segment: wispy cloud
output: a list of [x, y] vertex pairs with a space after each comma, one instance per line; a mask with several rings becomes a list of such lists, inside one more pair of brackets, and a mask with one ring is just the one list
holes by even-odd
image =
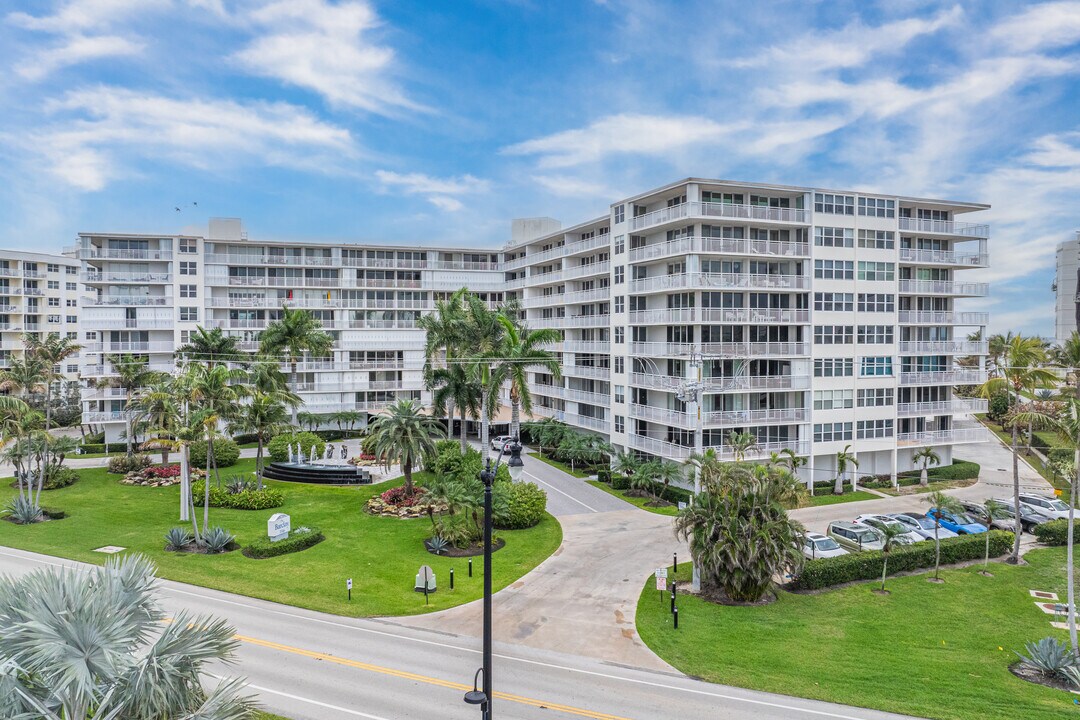
[[991, 43], [1000, 44], [1011, 51], [1026, 52], [1037, 50], [1044, 51], [1073, 44], [1080, 40], [1080, 2], [1050, 2], [1034, 5], [1009, 18], [1007, 22], [1000, 23], [988, 33]]
[[487, 192], [490, 187], [489, 181], [468, 175], [448, 178], [437, 178], [420, 173], [409, 173], [405, 174], [384, 170], [378, 170], [374, 174], [384, 190], [401, 192], [405, 194], [425, 196], [428, 201], [440, 209], [448, 211], [457, 211], [464, 207], [463, 203], [454, 196], [466, 195]]
[[44, 48], [28, 59], [16, 65], [16, 73], [28, 80], [38, 80], [62, 68], [101, 58], [138, 55], [144, 48], [143, 43], [112, 35], [91, 36], [75, 35], [66, 37], [63, 42], [52, 47]]

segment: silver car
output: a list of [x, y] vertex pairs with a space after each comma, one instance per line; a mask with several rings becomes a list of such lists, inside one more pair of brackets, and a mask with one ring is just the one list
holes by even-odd
[[879, 529], [886, 527], [897, 527], [903, 531], [902, 535], [897, 536], [896, 541], [900, 544], [913, 544], [928, 539], [897, 520], [889, 516], [877, 514], [864, 514], [856, 517], [854, 522], [866, 524]]
[[[900, 522], [914, 532], [929, 540], [935, 539], [935, 521], [924, 514], [915, 512], [908, 512], [904, 513], [895, 513], [888, 516]], [[956, 533], [943, 527], [939, 527], [937, 538], [944, 539], [954, 537], [958, 537]]]
[[813, 559], [839, 556], [849, 554], [847, 550], [843, 549], [838, 543], [831, 538], [819, 533], [807, 532], [805, 535], [801, 550], [804, 555], [807, 559]]
[[1021, 494], [1019, 497], [1021, 503], [1031, 506], [1039, 513], [1047, 516], [1052, 519], [1068, 519], [1069, 509], [1068, 504], [1057, 498], [1031, 494]]

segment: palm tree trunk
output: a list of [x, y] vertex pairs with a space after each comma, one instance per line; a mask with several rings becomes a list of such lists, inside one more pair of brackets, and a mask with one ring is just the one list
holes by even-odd
[[[1077, 489], [1080, 484], [1080, 475], [1070, 483], [1069, 510], [1067, 532], [1067, 596], [1069, 632], [1072, 651], [1074, 655], [1080, 655], [1078, 644], [1076, 617], [1074, 550], [1074, 524], [1075, 508], [1077, 501]], [[1074, 454], [1074, 464], [1080, 474], [1080, 437], [1077, 438], [1078, 448]]]
[[488, 396], [486, 382], [481, 384], [481, 435], [480, 439], [482, 447], [482, 456], [486, 457], [490, 454], [488, 438], [489, 432], [488, 405]]
[[511, 422], [511, 430], [510, 434], [514, 439], [519, 439], [520, 435], [520, 400], [512, 398], [511, 407], [512, 411]]
[[466, 427], [467, 419], [465, 406], [460, 407], [460, 450], [462, 455], [466, 454], [467, 446], [467, 432]]
[[180, 521], [185, 521], [189, 520], [190, 489], [190, 470], [186, 443], [180, 449], [181, 480]]
[[132, 432], [131, 411], [131, 393], [129, 389], [126, 393], [125, 416], [126, 440], [126, 453], [129, 458], [133, 456]]
[[208, 529], [209, 508], [210, 486], [211, 455], [210, 450], [210, 445], [208, 440], [208, 447], [206, 465], [206, 473], [204, 481], [204, 530]]
[[1019, 512], [1020, 504], [1019, 496], [1020, 492], [1019, 479], [1018, 434], [1018, 429], [1017, 424], [1014, 420], [1012, 424], [1011, 440], [1012, 444], [1012, 456], [1013, 478], [1014, 484], [1013, 491], [1013, 506], [1016, 511], [1015, 516], [1014, 538], [1013, 551], [1009, 561], [1017, 565], [1019, 561], [1020, 540], [1022, 531], [1021, 513]]
[[262, 434], [257, 434], [257, 442], [256, 469], [258, 490], [263, 490], [263, 447]]
[[[212, 434], [208, 438], [208, 445], [207, 449], [208, 453], [208, 463], [212, 462], [214, 470], [215, 477], [217, 488], [221, 487], [220, 471], [216, 461], [216, 457], [214, 456]], [[209, 481], [209, 473], [207, 479]]]
[[940, 516], [940, 508], [937, 508], [935, 514], [935, 579], [939, 579], [940, 555], [940, 545], [939, 530], [940, 524], [937, 516]]
[[48, 460], [49, 456], [48, 447], [48, 440], [51, 421], [51, 382], [47, 381], [45, 399], [45, 433], [43, 437], [45, 463], [38, 477], [37, 496], [37, 503], [40, 507], [40, 500], [44, 479], [44, 475], [47, 471]]
[[447, 438], [453, 438], [454, 409], [455, 405], [452, 398], [447, 400], [446, 406], [447, 410]]
[[885, 591], [885, 587], [887, 571], [887, 563], [888, 555], [886, 552], [883, 556], [883, 568], [881, 580], [881, 591], [884, 592]]
[[841, 495], [843, 492], [843, 472], [838, 471], [834, 486], [834, 495]]
[[[984, 568], [984, 572], [988, 566], [989, 554], [989, 550], [990, 542], [989, 544], [990, 533], [991, 527], [988, 527], [986, 533], [984, 533], [985, 537], [985, 545]], [[988, 518], [988, 525], [992, 525], [993, 518]]]
[[920, 486], [924, 487], [928, 486], [928, 468], [924, 465], [921, 471], [920, 476]]
[[405, 492], [406, 496], [411, 496], [413, 492], [412, 463], [410, 458], [406, 456], [402, 458], [402, 468], [405, 480]]

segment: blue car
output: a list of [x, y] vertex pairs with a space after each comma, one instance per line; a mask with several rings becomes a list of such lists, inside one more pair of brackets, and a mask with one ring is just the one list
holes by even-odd
[[[940, 511], [940, 526], [958, 534], [974, 534], [986, 532], [987, 528], [983, 525], [977, 522], [965, 513], [954, 513], [946, 511]], [[928, 511], [927, 515], [932, 518], [936, 517], [939, 511], [936, 507]]]

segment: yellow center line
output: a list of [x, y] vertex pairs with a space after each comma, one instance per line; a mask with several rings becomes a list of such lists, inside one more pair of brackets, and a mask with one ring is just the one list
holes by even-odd
[[[460, 683], [348, 659], [315, 651], [307, 650], [260, 639], [235, 634], [234, 638], [242, 642], [323, 661], [399, 678], [462, 691], [472, 690], [472, 686]], [[599, 720], [629, 720], [620, 716], [563, 705], [496, 691], [495, 698], [535, 707], [558, 711], [572, 715]]]

